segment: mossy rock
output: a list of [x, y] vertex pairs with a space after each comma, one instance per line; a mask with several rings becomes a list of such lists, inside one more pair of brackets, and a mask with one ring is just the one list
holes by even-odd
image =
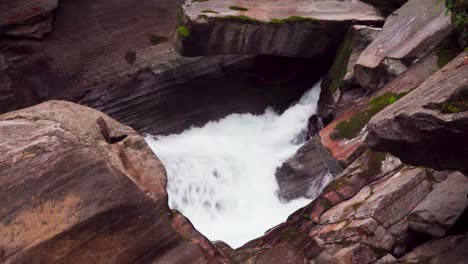
[[177, 28], [177, 33], [183, 38], [188, 38], [190, 36], [190, 32], [188, 28], [186, 26], [182, 25]]
[[230, 6], [229, 9], [236, 11], [248, 11], [249, 9], [244, 7], [236, 6]]
[[437, 45], [434, 50], [438, 58], [438, 64], [439, 68], [443, 67], [455, 58], [461, 51], [461, 50], [458, 45], [456, 40], [456, 36], [453, 34], [451, 34], [448, 36]]
[[346, 120], [340, 122], [336, 125], [335, 129], [331, 135], [331, 139], [352, 139], [356, 137], [373, 116], [388, 106], [392, 104], [408, 93], [397, 93], [389, 92], [383, 95], [373, 98], [368, 104], [368, 106], [365, 110], [358, 113]]

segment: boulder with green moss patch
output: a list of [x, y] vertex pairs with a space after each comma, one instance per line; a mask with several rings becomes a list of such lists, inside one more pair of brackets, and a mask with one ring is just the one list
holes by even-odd
[[468, 154], [468, 112], [466, 106], [468, 99], [468, 65], [465, 60], [468, 53], [463, 52], [451, 62], [431, 76], [417, 88], [400, 100], [381, 111], [372, 118], [368, 126], [369, 133], [367, 139], [368, 146], [376, 150], [391, 152], [406, 163], [425, 166], [441, 170], [448, 169], [468, 171], [468, 164], [467, 160]]

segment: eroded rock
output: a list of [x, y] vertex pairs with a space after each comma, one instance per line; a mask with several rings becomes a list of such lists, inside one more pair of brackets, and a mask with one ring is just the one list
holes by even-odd
[[[167, 205], [166, 176], [164, 167], [145, 142], [134, 130], [93, 109], [62, 101], [50, 101], [33, 107], [0, 115], [0, 150], [3, 154], [0, 158], [0, 229], [0, 263], [128, 263], [132, 262], [147, 263], [165, 263], [169, 259], [173, 263], [187, 263], [187, 261], [219, 263], [225, 261], [223, 255], [180, 214], [170, 211]], [[109, 142], [104, 137], [102, 128], [97, 122], [105, 122], [110, 137], [119, 137], [121, 141]]]
[[468, 171], [468, 165], [466, 151], [468, 147], [468, 114], [467, 110], [468, 80], [468, 64], [466, 60], [467, 53], [463, 52], [445, 67], [434, 74], [417, 88], [396, 103], [388, 107], [373, 117], [368, 125], [369, 134], [366, 140], [368, 145], [373, 149], [380, 151], [389, 151], [406, 163], [416, 165], [421, 165], [441, 170], [448, 169], [464, 171]]
[[192, 1], [188, 0], [183, 6], [181, 21], [177, 30], [175, 38], [177, 49], [183, 56], [199, 56], [229, 54], [257, 55], [261, 54], [291, 57], [315, 57], [332, 50], [337, 45], [348, 28], [351, 24], [370, 25], [379, 25], [384, 20], [373, 7], [359, 1], [308, 1], [304, 0], [294, 1], [265, 0], [245, 1], [220, 0], [214, 1]]

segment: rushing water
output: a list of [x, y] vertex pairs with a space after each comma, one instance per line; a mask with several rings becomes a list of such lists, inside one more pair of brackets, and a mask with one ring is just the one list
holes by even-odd
[[261, 236], [268, 229], [284, 221], [288, 215], [309, 202], [307, 199], [298, 199], [288, 203], [281, 203], [275, 194], [278, 187], [275, 177], [275, 170], [286, 159], [292, 156], [304, 142], [304, 133], [310, 116], [315, 113], [320, 89], [317, 83], [311, 90], [304, 94], [300, 100], [280, 115], [269, 108], [262, 115], [242, 114], [232, 114], [218, 121], [213, 121], [200, 128], [191, 128], [180, 134], [161, 137], [146, 137], [148, 143], [164, 164], [168, 174], [168, 182], [169, 206], [180, 211], [189, 218], [196, 228], [211, 240], [222, 240], [235, 248], [254, 238]]

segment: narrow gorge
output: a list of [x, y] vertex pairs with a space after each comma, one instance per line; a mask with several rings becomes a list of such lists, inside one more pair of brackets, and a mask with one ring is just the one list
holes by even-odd
[[154, 0], [144, 1], [0, 0], [0, 167], [0, 263], [151, 263], [172, 264], [201, 263], [250, 264], [465, 264], [468, 259], [468, 0]]

